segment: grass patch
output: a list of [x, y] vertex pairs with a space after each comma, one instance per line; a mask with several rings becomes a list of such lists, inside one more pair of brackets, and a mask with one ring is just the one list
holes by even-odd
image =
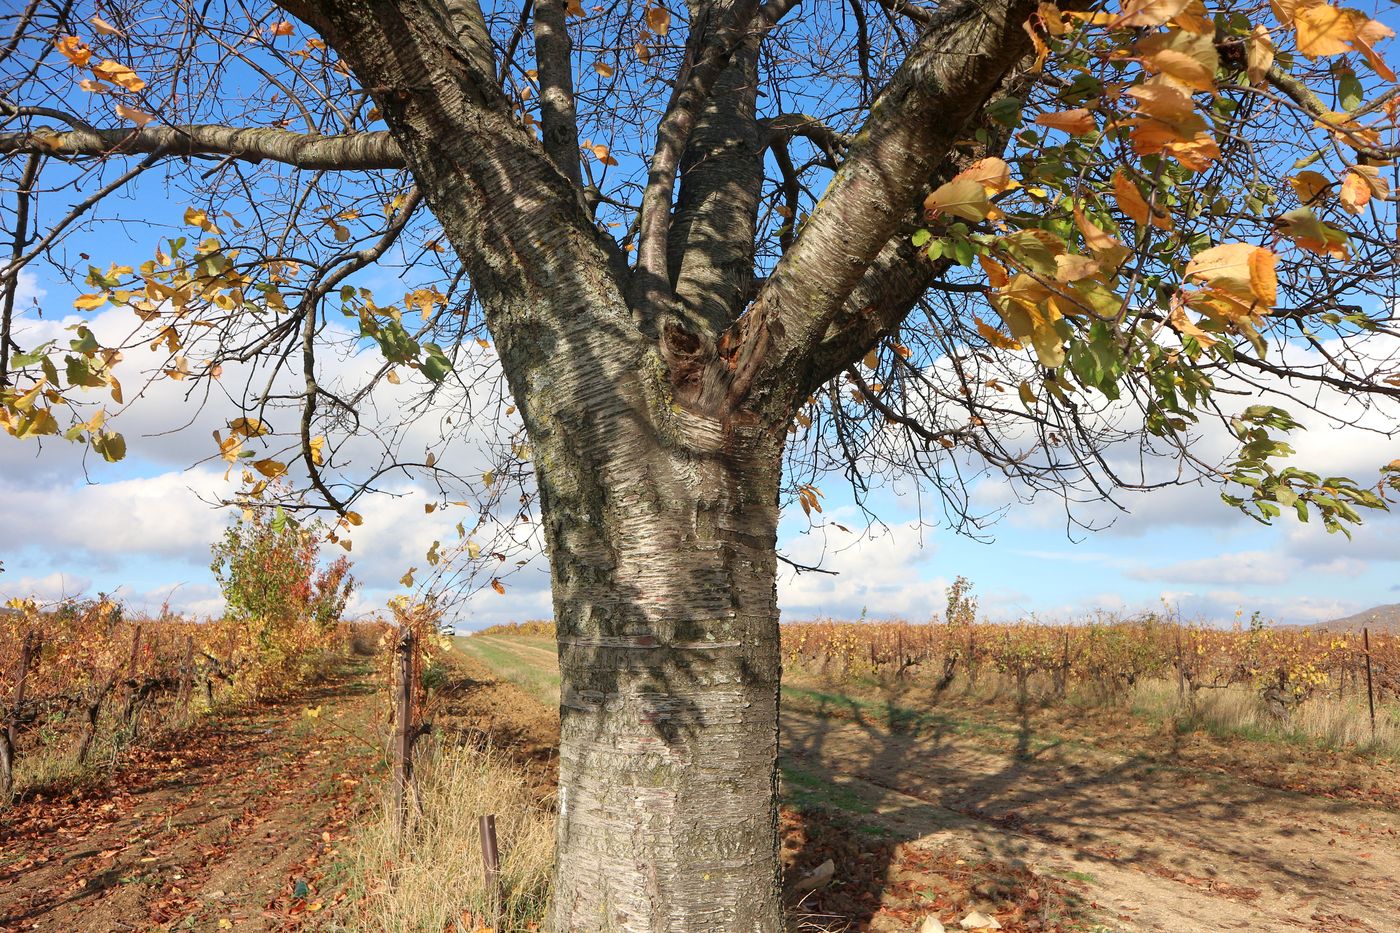
[[484, 664], [500, 677], [520, 687], [547, 706], [557, 706], [559, 701], [560, 683], [557, 662], [536, 650], [532, 651], [526, 646], [513, 645], [510, 640], [484, 636], [456, 637], [453, 641], [459, 650]]
[[[848, 787], [834, 782], [828, 778], [815, 775], [801, 769], [789, 762], [781, 762], [780, 767], [784, 800], [801, 810], [819, 808], [849, 813], [870, 814], [874, 809]], [[878, 829], [878, 834], [883, 834], [884, 829]]]
[[489, 926], [490, 895], [484, 884], [478, 824], [480, 814], [496, 814], [505, 898], [500, 933], [542, 928], [548, 913], [554, 842], [554, 815], [534, 802], [523, 774], [497, 751], [466, 746], [448, 747], [429, 744], [418, 758], [416, 768], [418, 815], [403, 839], [398, 835], [392, 804], [387, 794], [375, 817], [355, 834], [337, 871], [345, 875], [351, 896], [344, 915], [334, 918], [332, 929], [362, 933], [452, 933]]

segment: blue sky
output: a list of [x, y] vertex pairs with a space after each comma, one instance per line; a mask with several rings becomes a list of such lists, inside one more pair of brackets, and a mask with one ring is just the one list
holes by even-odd
[[[1104, 503], [1081, 504], [1077, 515], [1108, 527], [1099, 532], [1068, 531], [1060, 501], [1011, 502], [1006, 484], [986, 479], [972, 491], [977, 507], [1006, 512], [985, 543], [970, 540], [941, 527], [920, 524], [915, 490], [902, 486], [878, 490], [870, 501], [884, 524], [869, 529], [837, 478], [823, 481], [825, 516], [852, 530], [813, 530], [799, 508], [784, 516], [779, 551], [799, 563], [820, 562], [837, 575], [784, 572], [779, 585], [784, 618], [887, 616], [921, 621], [942, 608], [944, 587], [959, 574], [975, 582], [984, 612], [991, 618], [1076, 619], [1098, 612], [1131, 612], [1168, 605], [1185, 617], [1223, 624], [1256, 611], [1282, 622], [1313, 622], [1400, 599], [1400, 515], [1380, 515], [1356, 532], [1354, 541], [1291, 521], [1267, 529], [1226, 507], [1212, 488], [1186, 487], [1123, 497], [1126, 513]], [[37, 445], [0, 436], [0, 561], [0, 595], [58, 596], [117, 591], [135, 608], [155, 611], [165, 598], [186, 611], [214, 614], [221, 606], [208, 563], [208, 547], [231, 516], [207, 503], [233, 491], [213, 453], [210, 433], [238, 413], [231, 405], [214, 403], [197, 413], [183, 395], [186, 384], [162, 380], [113, 425], [127, 436], [130, 454], [122, 464], [107, 464], [60, 440]], [[364, 584], [354, 608], [371, 612], [400, 589], [397, 580], [438, 539], [452, 539], [458, 511], [424, 512], [427, 490], [406, 478], [359, 508], [366, 523], [355, 535], [355, 571]], [[1336, 426], [1315, 413], [1301, 418], [1311, 429], [1295, 437], [1299, 463], [1326, 475], [1343, 474], [1368, 482], [1379, 466], [1400, 457], [1400, 443], [1383, 433]], [[54, 278], [37, 264], [24, 278], [16, 338], [28, 349], [76, 320], [71, 300], [88, 289]], [[506, 596], [486, 590], [468, 600], [457, 622], [463, 628], [549, 614], [547, 571], [539, 557], [509, 578]], [[148, 256], [151, 249], [115, 225], [69, 238], [66, 249], [90, 253], [96, 265]], [[185, 204], [155, 177], [128, 192], [125, 214], [177, 225]], [[100, 339], [115, 340], [130, 329], [130, 311], [103, 311], [93, 323]], [[1383, 432], [1396, 429], [1394, 416], [1360, 414], [1361, 425]], [[404, 450], [440, 430], [426, 420], [404, 439]], [[1226, 438], [1209, 428], [1200, 443], [1224, 454]], [[402, 288], [391, 269], [363, 281]], [[1319, 405], [1345, 414], [1343, 402], [1322, 397]], [[350, 359], [345, 367], [369, 365], [367, 359]], [[396, 401], [386, 386], [385, 408]]]

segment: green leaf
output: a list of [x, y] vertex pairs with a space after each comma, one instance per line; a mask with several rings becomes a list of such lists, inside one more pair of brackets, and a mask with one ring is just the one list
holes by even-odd
[[49, 348], [53, 346], [55, 341], [49, 341], [27, 353], [16, 353], [11, 358], [11, 367], [16, 369], [39, 363], [45, 359]]
[[439, 346], [433, 343], [423, 343], [422, 348], [425, 354], [420, 366], [422, 372], [429, 380], [435, 383], [441, 382], [452, 370], [452, 365], [450, 360]]
[[1348, 111], [1354, 110], [1360, 107], [1364, 101], [1364, 90], [1361, 83], [1353, 72], [1348, 72], [1341, 77], [1338, 83], [1338, 99], [1343, 110]]
[[94, 433], [92, 437], [92, 447], [108, 462], [116, 462], [122, 460], [126, 454], [126, 442], [121, 434], [113, 432], [101, 431]]
[[921, 228], [914, 233], [911, 239], [912, 244], [917, 248], [921, 248], [930, 241], [932, 235], [929, 230]]

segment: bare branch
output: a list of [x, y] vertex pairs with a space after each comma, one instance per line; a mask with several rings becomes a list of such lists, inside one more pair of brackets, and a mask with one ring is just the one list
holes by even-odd
[[101, 129], [81, 126], [65, 131], [42, 127], [26, 131], [0, 133], [0, 154], [30, 154], [92, 158], [159, 153], [171, 156], [223, 156], [251, 162], [274, 161], [309, 170], [353, 170], [398, 169], [406, 165], [398, 145], [387, 132], [375, 131], [338, 136], [320, 136], [273, 128], [244, 128], [215, 125], [159, 126], [152, 124], [145, 127]]

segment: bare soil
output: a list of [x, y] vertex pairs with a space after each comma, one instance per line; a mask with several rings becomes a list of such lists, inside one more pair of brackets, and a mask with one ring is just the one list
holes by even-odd
[[[914, 930], [931, 913], [951, 929], [971, 908], [996, 917], [1006, 930], [1160, 931], [1164, 933], [1217, 933], [1228, 930], [1393, 933], [1400, 931], [1400, 771], [1393, 762], [1316, 747], [1179, 732], [1118, 710], [1026, 709], [946, 698], [941, 709], [928, 697], [897, 695], [878, 700], [826, 699], [801, 687], [785, 700], [782, 722], [786, 860], [793, 879], [830, 857], [837, 865], [835, 880], [802, 902], [814, 923], [874, 930]], [[548, 669], [553, 654], [541, 643], [492, 637], [489, 647]]]
[[87, 931], [98, 933], [133, 930], [297, 930], [326, 909], [327, 870], [345, 833], [371, 796], [366, 794], [383, 762], [369, 737], [374, 697], [364, 669], [346, 666], [317, 686], [282, 700], [220, 711], [195, 726], [131, 750], [120, 767], [103, 781], [54, 794], [38, 794], [0, 813], [0, 930]]

